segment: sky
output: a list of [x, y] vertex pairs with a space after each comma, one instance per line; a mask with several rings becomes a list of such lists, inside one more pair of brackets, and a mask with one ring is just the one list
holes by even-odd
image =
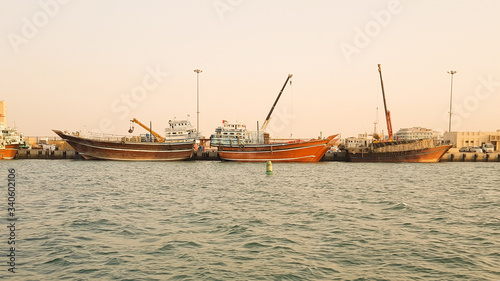
[[[343, 138], [374, 131], [374, 122], [378, 122], [377, 129], [387, 133], [379, 74], [377, 65], [381, 64], [388, 109], [391, 113], [393, 129], [423, 127], [443, 132], [448, 130], [451, 91], [453, 95], [452, 131], [495, 131], [500, 129], [500, 39], [498, 35], [500, 0], [462, 1], [354, 0], [350, 1], [330, 0], [301, 1], [293, 0], [187, 0], [183, 1], [93, 0], [49, 0], [29, 1], [0, 0], [0, 100], [7, 101], [8, 125], [17, 128], [27, 136], [55, 136], [51, 129], [74, 131], [81, 130], [126, 135], [133, 117], [147, 124], [152, 121], [154, 131], [163, 132], [170, 119], [188, 119], [196, 126], [197, 104], [197, 74], [193, 71], [200, 68], [199, 85], [200, 131], [208, 138], [223, 121], [246, 123], [248, 130], [256, 130], [258, 121], [261, 126], [289, 73], [293, 76], [276, 107], [267, 130], [275, 138], [310, 138], [340, 133]], [[451, 84], [451, 70], [457, 71]]]

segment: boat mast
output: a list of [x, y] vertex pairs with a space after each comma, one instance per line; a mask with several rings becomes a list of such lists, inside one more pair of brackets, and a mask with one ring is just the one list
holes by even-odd
[[279, 99], [289, 80], [292, 76], [292, 74], [289, 74], [279, 94], [266, 118], [264, 123], [261, 129], [264, 132], [268, 125], [273, 111]]
[[383, 98], [385, 112], [387, 125], [389, 140], [392, 140], [393, 134], [391, 120], [390, 116], [390, 112], [387, 108], [385, 94], [383, 82], [381, 68], [381, 64], [378, 64], [378, 70], [379, 72], [381, 85]]

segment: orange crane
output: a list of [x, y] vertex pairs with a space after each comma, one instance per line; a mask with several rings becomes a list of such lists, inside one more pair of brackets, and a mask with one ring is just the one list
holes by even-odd
[[[158, 142], [164, 142], [165, 140], [165, 138], [160, 136], [159, 134], [155, 132], [150, 128], [149, 128], [143, 124], [135, 118], [131, 119], [133, 120], [130, 120], [131, 123], [135, 123], [139, 125], [152, 134], [153, 134]], [[134, 129], [134, 128], [131, 124], [131, 128], [129, 129], [129, 133], [132, 133]]]
[[383, 97], [384, 106], [385, 110], [386, 120], [389, 138], [389, 141], [392, 141], [393, 133], [392, 128], [392, 124], [391, 120], [390, 111], [388, 110], [387, 109], [386, 101], [384, 87], [382, 77], [381, 66], [382, 65], [378, 64], [378, 70], [380, 75], [380, 79]]

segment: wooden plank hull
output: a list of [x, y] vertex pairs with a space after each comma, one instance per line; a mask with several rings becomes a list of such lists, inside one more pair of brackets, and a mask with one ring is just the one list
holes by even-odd
[[10, 160], [14, 159], [17, 154], [19, 148], [19, 144], [11, 144], [9, 145], [5, 145], [5, 147], [0, 149], [0, 159], [6, 160]]
[[316, 140], [294, 143], [286, 143], [238, 146], [219, 146], [219, 155], [222, 160], [244, 162], [265, 162], [269, 160], [275, 162], [318, 162], [324, 155], [332, 145], [337, 135], [333, 135], [323, 140]]
[[76, 150], [80, 154], [86, 159], [114, 160], [127, 161], [163, 161], [184, 160], [192, 157], [194, 150], [194, 141], [186, 142], [162, 143], [142, 143], [118, 141], [105, 141], [86, 138], [65, 134], [58, 130], [53, 130], [57, 134]]
[[453, 145], [444, 145], [435, 147], [416, 150], [411, 150], [395, 152], [383, 152], [353, 153], [348, 150], [348, 161], [353, 162], [386, 162], [399, 163], [403, 162], [414, 163], [432, 163], [439, 162], [442, 157]]

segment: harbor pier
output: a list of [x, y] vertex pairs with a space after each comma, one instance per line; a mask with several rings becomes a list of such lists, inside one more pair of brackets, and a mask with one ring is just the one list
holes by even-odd
[[[55, 159], [78, 159], [76, 160], [84, 159], [79, 153], [74, 150], [54, 150], [32, 149], [22, 149], [17, 152], [16, 159], [48, 159], [46, 160]], [[219, 161], [221, 160], [217, 151], [215, 149], [211, 151], [195, 151], [191, 160], [198, 161]], [[339, 152], [327, 152], [321, 161], [346, 161], [346, 154], [343, 150]]]
[[33, 149], [22, 149], [17, 152], [16, 159], [84, 159], [77, 151], [73, 150], [53, 150]]
[[500, 162], [500, 153], [496, 152], [492, 153], [473, 153], [467, 152], [469, 153], [458, 152], [454, 153], [452, 152], [448, 152], [442, 157], [441, 162]]
[[441, 158], [441, 162], [500, 162], [500, 152], [496, 151], [488, 153], [480, 152], [460, 152], [458, 148], [452, 148]]
[[[63, 159], [74, 159], [79, 160], [84, 159], [79, 153], [74, 150], [54, 150], [32, 149], [20, 149], [16, 155], [16, 159]], [[484, 153], [458, 152], [458, 149], [452, 149], [442, 157], [441, 162], [500, 162], [500, 152]], [[195, 151], [191, 160], [196, 161], [219, 161], [221, 160], [217, 151]], [[338, 151], [336, 152], [327, 152], [321, 160], [325, 162], [336, 161], [346, 161], [346, 151]]]
[[220, 161], [220, 158], [217, 151], [195, 151], [193, 155], [192, 160], [196, 160], [213, 161]]
[[337, 151], [332, 152], [328, 151], [323, 157], [320, 161], [346, 161], [347, 159], [347, 155], [346, 151]]

